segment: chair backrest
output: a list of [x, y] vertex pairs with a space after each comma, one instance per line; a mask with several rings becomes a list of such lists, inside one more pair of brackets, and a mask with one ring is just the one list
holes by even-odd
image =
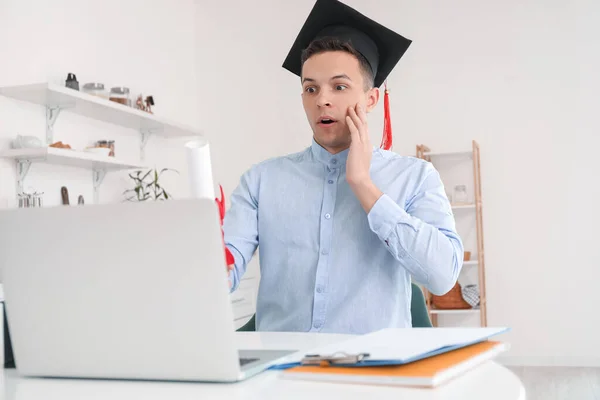
[[[425, 298], [421, 289], [416, 284], [412, 283], [411, 311], [412, 323], [412, 327], [432, 327], [427, 308]], [[256, 329], [255, 314], [245, 325], [238, 329], [238, 331], [255, 331]]]
[[431, 327], [433, 326], [429, 317], [425, 298], [423, 293], [419, 286], [413, 283], [412, 284], [411, 312], [411, 314], [413, 327]]

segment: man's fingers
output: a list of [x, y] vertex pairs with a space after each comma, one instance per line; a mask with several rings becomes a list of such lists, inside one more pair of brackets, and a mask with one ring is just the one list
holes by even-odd
[[359, 131], [352, 118], [348, 115], [347, 117], [346, 115], [346, 122], [349, 128], [351, 135], [352, 142], [358, 143], [361, 142], [361, 139]]
[[364, 138], [363, 135], [363, 131], [362, 127], [363, 125], [354, 108], [355, 107], [349, 107], [349, 109], [348, 113], [355, 127], [356, 127], [359, 139], [362, 142]]
[[362, 124], [366, 126], [368, 121], [367, 118], [366, 112], [365, 111], [361, 105], [357, 104], [356, 108], [357, 108], [356, 112]]
[[354, 107], [350, 107], [348, 112], [358, 130], [359, 135], [361, 142], [364, 142], [365, 138], [365, 125], [359, 116], [356, 111], [359, 107], [358, 103]]

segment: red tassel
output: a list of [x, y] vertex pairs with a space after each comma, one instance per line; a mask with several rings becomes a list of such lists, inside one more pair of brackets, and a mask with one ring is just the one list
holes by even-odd
[[[221, 198], [214, 198], [217, 203], [219, 211], [220, 223], [222, 228], [225, 215], [225, 198], [222, 186], [219, 184], [220, 190], [220, 194]], [[229, 249], [225, 246], [224, 239], [224, 232], [221, 228], [222, 234], [223, 244], [225, 252], [226, 264], [229, 265], [234, 265], [235, 261], [233, 256]]]
[[385, 92], [384, 90], [384, 126], [382, 140], [380, 147], [386, 150], [390, 150], [392, 146], [392, 133], [391, 120], [389, 106], [389, 92], [387, 88], [387, 80], [384, 83]]

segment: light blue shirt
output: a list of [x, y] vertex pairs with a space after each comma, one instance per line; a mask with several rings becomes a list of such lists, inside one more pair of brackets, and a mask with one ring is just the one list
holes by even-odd
[[456, 231], [454, 217], [439, 175], [430, 162], [374, 148], [371, 165], [371, 178], [383, 194], [367, 215], [346, 180], [345, 165], [349, 149], [334, 156], [313, 140], [312, 145], [301, 152], [268, 160], [253, 166], [242, 176], [239, 186], [234, 190], [224, 222], [225, 243], [235, 257], [235, 267], [230, 276], [232, 291], [237, 288], [249, 262], [258, 247], [261, 276], [258, 293], [256, 317], [257, 330], [348, 333], [365, 333], [388, 327], [411, 327], [411, 277], [435, 294], [444, 294], [452, 288], [462, 267], [463, 244]]

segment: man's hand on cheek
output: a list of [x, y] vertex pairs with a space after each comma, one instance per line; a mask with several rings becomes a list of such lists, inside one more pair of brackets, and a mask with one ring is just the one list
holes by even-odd
[[377, 201], [383, 194], [375, 185], [372, 181], [370, 175], [370, 167], [373, 149], [370, 140], [367, 122], [367, 117], [365, 111], [358, 105], [355, 107], [350, 107], [346, 119], [351, 135], [351, 143], [346, 164], [346, 178], [349, 184], [365, 211], [369, 213], [371, 209]]
[[346, 122], [349, 128], [351, 135], [351, 143], [348, 156], [346, 168], [346, 179], [351, 186], [365, 184], [370, 181], [370, 166], [372, 154], [372, 147], [369, 134], [366, 113], [358, 103], [356, 106], [348, 108], [348, 113], [346, 117]]

